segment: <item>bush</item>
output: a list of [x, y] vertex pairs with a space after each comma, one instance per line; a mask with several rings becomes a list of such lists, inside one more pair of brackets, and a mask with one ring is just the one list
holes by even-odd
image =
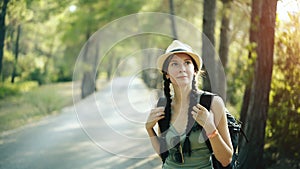
[[[5, 97], [5, 99], [0, 99], [0, 133], [4, 131], [9, 130], [37, 121], [46, 116], [52, 114], [58, 113], [60, 109], [67, 105], [72, 104], [72, 83], [61, 83], [38, 86], [38, 82], [33, 81], [29, 82], [25, 82], [13, 84], [6, 84], [6, 86], [17, 88], [11, 91], [14, 92], [18, 90], [19, 94], [9, 97]], [[3, 90], [6, 92], [9, 90]]]
[[5, 97], [15, 95], [19, 93], [19, 89], [14, 85], [2, 85], [4, 84], [0, 85], [0, 99], [4, 99]]
[[19, 94], [21, 92], [25, 92], [29, 91], [33, 88], [37, 87], [38, 85], [39, 84], [35, 81], [28, 81], [26, 82], [20, 82], [12, 84], [10, 83], [6, 83], [0, 84], [0, 99], [4, 99], [6, 97], [13, 96]]
[[266, 149], [266, 153], [272, 154], [265, 159], [273, 163], [275, 160], [277, 165], [285, 166], [287, 168], [300, 168], [300, 156], [299, 152], [300, 146], [299, 144], [300, 134], [299, 130], [300, 126], [300, 102], [299, 98], [300, 94], [300, 80], [299, 78], [300, 74], [299, 70], [300, 66], [300, 60], [299, 56], [300, 46], [299, 37], [300, 39], [300, 32], [295, 30], [300, 26], [299, 22], [300, 16], [299, 14], [291, 24], [282, 31], [277, 32], [277, 37], [275, 45], [276, 56], [274, 61], [274, 65], [271, 89], [270, 98], [270, 102], [266, 132], [266, 142], [270, 144], [268, 149]]
[[60, 108], [65, 104], [66, 104], [62, 97], [58, 92], [58, 91], [53, 88], [51, 88], [43, 86], [43, 87], [37, 89], [29, 92], [24, 95], [24, 102], [26, 102], [33, 107], [34, 107], [36, 112], [38, 112], [38, 114], [42, 114], [47, 115], [45, 114], [50, 114], [54, 111], [58, 110]]

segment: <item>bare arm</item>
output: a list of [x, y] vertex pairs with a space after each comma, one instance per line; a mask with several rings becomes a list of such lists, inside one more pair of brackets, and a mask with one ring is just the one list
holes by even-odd
[[146, 129], [152, 145], [157, 154], [160, 154], [160, 146], [157, 135], [153, 128], [157, 123], [159, 120], [164, 118], [164, 107], [160, 107], [152, 109], [149, 115], [146, 123], [145, 126]]
[[231, 161], [233, 152], [230, 136], [227, 125], [227, 121], [224, 104], [222, 100], [219, 96], [214, 96], [212, 102], [211, 106], [211, 110], [210, 112], [204, 107], [199, 104], [195, 105], [192, 113], [195, 120], [202, 126], [203, 126], [205, 130], [208, 135], [212, 135], [212, 133], [214, 133], [212, 137], [209, 138], [215, 156], [218, 160], [223, 166], [227, 166]]
[[214, 137], [210, 138], [210, 142], [212, 146], [212, 148], [216, 158], [220, 161], [223, 166], [227, 166], [231, 161], [233, 153], [233, 149], [230, 137], [229, 131], [227, 125], [227, 121], [224, 103], [223, 103], [222, 99], [218, 96], [214, 96], [213, 98], [214, 98], [212, 102], [211, 109], [214, 115], [214, 121], [218, 134]]
[[148, 134], [153, 148], [158, 155], [160, 154], [160, 145], [158, 140], [157, 135], [154, 130], [155, 129], [146, 129]]

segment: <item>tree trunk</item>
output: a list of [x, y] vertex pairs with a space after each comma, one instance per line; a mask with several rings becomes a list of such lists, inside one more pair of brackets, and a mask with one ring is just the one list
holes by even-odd
[[[261, 17], [261, 10], [262, 1], [258, 0], [252, 0], [252, 4], [251, 19], [249, 41], [252, 46], [249, 51], [248, 58], [249, 60], [254, 59], [253, 56], [257, 54], [257, 49], [256, 47], [258, 43], [258, 36], [259, 38], [258, 32], [259, 24], [259, 20]], [[244, 94], [243, 98], [243, 102], [240, 115], [240, 121], [243, 122], [243, 129], [245, 126], [245, 122], [248, 108], [251, 91], [251, 87], [253, 79], [253, 74], [249, 74], [249, 77], [246, 85]], [[249, 72], [253, 72], [252, 69], [253, 67], [254, 69], [254, 62], [253, 65], [249, 65], [249, 68], [252, 70]], [[242, 144], [239, 146], [241, 147], [244, 145]]]
[[[96, 89], [96, 82], [95, 84], [96, 78], [95, 80], [96, 76], [96, 67], [95, 69], [96, 64], [95, 63], [97, 59], [95, 58], [97, 58], [96, 54], [98, 54], [98, 51], [96, 51], [93, 45], [95, 45], [95, 40], [89, 38], [84, 48], [83, 59], [83, 64], [84, 64], [83, 68], [84, 68], [83, 72], [84, 72], [82, 81], [81, 90], [81, 97], [84, 98], [93, 93]], [[87, 37], [88, 38], [90, 34], [88, 30]], [[96, 47], [98, 50], [97, 46]]]
[[[244, 145], [241, 149], [239, 157], [241, 164], [241, 168], [245, 169], [264, 168], [263, 158], [264, 146], [265, 130], [266, 124], [267, 114], [269, 103], [269, 96], [272, 73], [273, 63], [274, 39], [276, 8], [277, 1], [273, 0], [263, 0], [261, 6], [260, 10], [261, 12], [261, 16], [259, 20], [258, 34], [260, 39], [257, 44], [257, 59], [255, 65], [255, 69], [251, 89], [251, 93], [247, 112], [246, 121], [249, 124], [245, 126], [246, 135], [250, 138], [250, 142]], [[256, 3], [255, 0], [251, 3]]]
[[111, 55], [111, 57], [108, 62], [108, 66], [106, 68], [107, 78], [106, 76], [107, 79], [105, 80], [110, 81], [111, 80], [113, 71], [115, 65], [115, 61], [113, 60], [115, 60], [115, 56], [113, 55]]
[[[203, 7], [204, 11], [203, 18], [203, 32], [207, 37], [210, 41], [213, 46], [215, 46], [215, 38], [214, 36], [215, 32], [216, 12], [216, 0], [204, 0]], [[207, 91], [212, 91], [213, 86], [210, 85], [217, 85], [210, 82], [216, 82], [217, 78], [216, 77], [217, 73], [215, 63], [215, 57], [214, 53], [210, 53], [209, 49], [206, 49], [203, 42], [202, 46], [203, 60], [205, 64], [203, 68], [206, 70], [211, 70], [210, 77], [207, 73], [203, 79], [203, 89]]]
[[220, 68], [224, 68], [224, 71], [226, 71], [227, 65], [228, 56], [229, 46], [229, 29], [231, 14], [231, 0], [222, 0], [223, 4], [222, 15], [222, 21], [221, 26], [219, 54], [221, 61], [222, 65], [219, 65], [218, 68], [218, 80], [219, 84], [218, 89], [219, 93], [218, 93], [223, 99], [225, 102], [226, 94], [226, 86], [227, 86], [225, 77], [221, 75], [223, 70]]
[[176, 25], [174, 18], [174, 7], [173, 0], [169, 0], [170, 14], [171, 26], [173, 37], [174, 40], [178, 38], [177, 34]]
[[1, 5], [2, 10], [1, 8], [0, 19], [0, 78], [2, 74], [3, 55], [4, 51], [5, 32], [6, 32], [5, 18], [6, 14], [7, 6], [9, 2], [9, 0], [5, 0], [1, 3], [2, 7]]
[[95, 83], [93, 79], [94, 79], [92, 73], [88, 71], [84, 72], [84, 74], [81, 87], [81, 98], [84, 98], [88, 96], [94, 92], [95, 90]]
[[16, 75], [17, 64], [18, 60], [19, 48], [19, 41], [21, 30], [21, 25], [18, 25], [17, 34], [16, 42], [15, 53], [15, 59], [13, 69], [11, 80], [11, 83], [14, 83]]

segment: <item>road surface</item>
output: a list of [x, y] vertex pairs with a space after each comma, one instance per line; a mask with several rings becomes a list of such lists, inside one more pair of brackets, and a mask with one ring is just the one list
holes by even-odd
[[1, 135], [0, 140], [0, 169], [7, 169], [93, 169], [97, 168], [110, 169], [133, 169], [137, 168], [148, 169], [158, 169], [161, 165], [159, 158], [155, 154], [146, 133], [143, 123], [147, 116], [147, 112], [153, 105], [154, 96], [139, 79], [125, 78], [116, 78], [106, 87], [85, 99], [78, 102], [74, 105], [65, 108], [57, 115], [48, 117], [39, 122], [11, 132]]

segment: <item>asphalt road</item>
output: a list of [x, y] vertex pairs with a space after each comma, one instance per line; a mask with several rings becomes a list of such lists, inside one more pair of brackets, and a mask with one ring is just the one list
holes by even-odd
[[0, 169], [89, 169], [102, 168], [107, 169], [132, 169], [136, 168], [149, 169], [160, 168], [161, 164], [157, 156], [153, 150], [144, 128], [144, 122], [147, 116], [147, 113], [154, 104], [155, 100], [155, 95], [147, 89], [143, 83], [137, 78], [116, 78], [107, 86], [89, 97], [61, 110], [60, 114], [48, 117], [37, 123], [1, 135], [0, 140]]

